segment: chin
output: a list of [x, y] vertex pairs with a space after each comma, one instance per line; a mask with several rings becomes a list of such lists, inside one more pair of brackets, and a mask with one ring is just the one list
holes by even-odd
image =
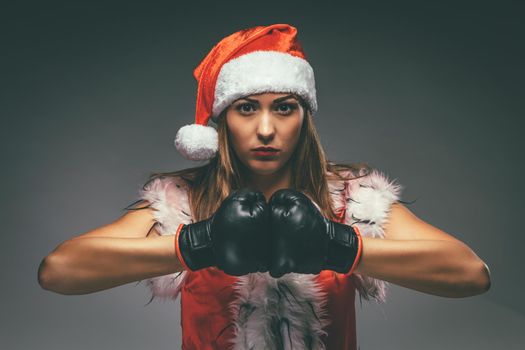
[[261, 175], [268, 175], [273, 174], [277, 172], [282, 168], [282, 164], [277, 164], [273, 162], [264, 162], [267, 164], [261, 164], [258, 162], [259, 164], [250, 164], [248, 168], [250, 169], [250, 171], [256, 174]]

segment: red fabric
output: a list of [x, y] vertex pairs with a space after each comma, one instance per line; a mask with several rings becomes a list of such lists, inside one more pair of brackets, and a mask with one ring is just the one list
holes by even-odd
[[[234, 294], [232, 285], [238, 277], [228, 275], [214, 267], [209, 268], [190, 273], [181, 291], [181, 305], [182, 349], [191, 350], [207, 350], [228, 349], [231, 345], [234, 334], [227, 306], [234, 302]], [[326, 306], [331, 322], [326, 328], [327, 336], [322, 338], [327, 350], [357, 350], [356, 332], [355, 287], [349, 274], [340, 274], [330, 270], [323, 270], [316, 278], [326, 294], [327, 302]], [[344, 214], [344, 210], [339, 216], [341, 221]]]
[[357, 350], [356, 320], [355, 303], [355, 288], [350, 275], [340, 274], [330, 270], [324, 270], [318, 276], [318, 280], [323, 287], [323, 290], [327, 291], [327, 306], [328, 314], [331, 320], [331, 324], [326, 328], [327, 336], [322, 338], [327, 350]]
[[[234, 301], [234, 295], [232, 285], [236, 277], [228, 275], [216, 268], [212, 267], [194, 272], [189, 275], [184, 286], [181, 291], [181, 305], [182, 349], [191, 350], [197, 349], [208, 350], [227, 349], [231, 344], [230, 340], [234, 337], [233, 329], [226, 306]], [[318, 282], [323, 286], [323, 290], [327, 292], [327, 309], [332, 323], [326, 328], [327, 336], [323, 338], [327, 350], [356, 350], [355, 288], [351, 281], [350, 275], [341, 274], [328, 270], [324, 270], [317, 277]]]
[[230, 316], [226, 306], [234, 301], [235, 296], [232, 285], [238, 278], [226, 274], [215, 267], [212, 267], [189, 273], [181, 292], [181, 314], [182, 338], [182, 349], [193, 350], [210, 350], [227, 349], [232, 345], [228, 340], [233, 338], [233, 326], [230, 322]]

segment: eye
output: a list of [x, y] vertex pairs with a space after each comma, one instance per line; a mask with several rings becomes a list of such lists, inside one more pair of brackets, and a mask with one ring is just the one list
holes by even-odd
[[287, 115], [293, 113], [294, 110], [298, 108], [297, 104], [293, 103], [282, 103], [277, 106], [277, 110], [280, 114]]
[[239, 103], [235, 108], [236, 110], [242, 114], [248, 114], [254, 111], [254, 107], [252, 103]]

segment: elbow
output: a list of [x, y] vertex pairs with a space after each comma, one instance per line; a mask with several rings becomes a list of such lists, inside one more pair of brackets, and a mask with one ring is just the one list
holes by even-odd
[[478, 261], [470, 270], [469, 272], [465, 273], [461, 281], [456, 285], [460, 287], [461, 291], [459, 293], [458, 297], [468, 297], [478, 295], [485, 293], [489, 290], [491, 286], [491, 282], [490, 271], [487, 265], [482, 261]]
[[49, 290], [51, 290], [50, 275], [50, 256], [46, 256], [41, 262], [38, 268], [38, 282], [42, 289]]
[[50, 291], [61, 294], [67, 294], [62, 291], [60, 287], [59, 281], [64, 279], [60, 277], [59, 272], [63, 263], [63, 259], [53, 253], [43, 259], [40, 264], [38, 270], [38, 282], [42, 289]]
[[478, 289], [478, 294], [482, 294], [490, 290], [491, 284], [491, 280], [490, 271], [488, 265], [481, 261], [481, 266], [478, 267], [477, 271], [477, 278], [476, 278]]

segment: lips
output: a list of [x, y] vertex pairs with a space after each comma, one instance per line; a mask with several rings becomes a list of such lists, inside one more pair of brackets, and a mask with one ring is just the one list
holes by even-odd
[[252, 149], [252, 151], [255, 156], [262, 157], [274, 157], [278, 154], [280, 150], [272, 147], [264, 146], [260, 146], [262, 147], [259, 147]]
[[275, 152], [279, 151], [278, 149], [271, 147], [258, 147], [251, 150], [255, 151], [270, 152]]

